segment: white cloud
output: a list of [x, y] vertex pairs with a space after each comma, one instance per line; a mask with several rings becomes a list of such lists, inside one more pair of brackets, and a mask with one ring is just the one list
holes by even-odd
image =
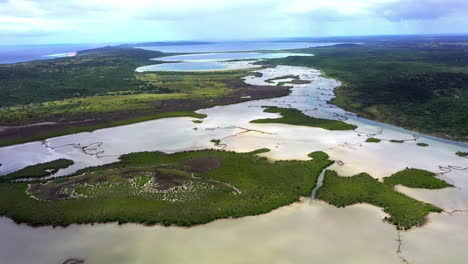
[[38, 3], [33, 1], [21, 0], [7, 0], [9, 1], [0, 2], [0, 14], [7, 15], [13, 15], [19, 17], [27, 17], [40, 16], [45, 15], [46, 12], [38, 7]]
[[[58, 32], [72, 41], [78, 37], [93, 41], [100, 41], [105, 39], [123, 41], [180, 39], [277, 37], [284, 36], [305, 36], [345, 34], [367, 34], [392, 33], [400, 27], [409, 30], [407, 20], [425, 20], [444, 18], [445, 24], [450, 24], [451, 16], [457, 16], [453, 21], [466, 21], [467, 5], [461, 5], [467, 0], [306, 0], [238, 0], [232, 1], [218, 0], [7, 0], [0, 0], [0, 33], [3, 39], [8, 31], [10, 41], [14, 41], [15, 33], [39, 31]], [[413, 27], [416, 34], [420, 31], [421, 24]], [[446, 1], [446, 6], [436, 8]], [[359, 28], [350, 26], [356, 24]]]

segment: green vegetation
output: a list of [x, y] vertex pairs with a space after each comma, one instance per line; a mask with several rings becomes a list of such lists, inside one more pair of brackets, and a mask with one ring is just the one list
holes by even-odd
[[[120, 59], [131, 55], [124, 51], [112, 53], [110, 65], [106, 65], [106, 60], [100, 65], [101, 56], [88, 55], [69, 58], [70, 61], [63, 62], [69, 69], [66, 76], [62, 76], [63, 73], [57, 70], [60, 66], [60, 62], [32, 62], [26, 63], [26, 67], [32, 76], [27, 83], [22, 85], [16, 84], [19, 80], [25, 81], [23, 76], [17, 76], [17, 68], [24, 64], [0, 65], [0, 77], [3, 72], [11, 72], [14, 87], [20, 96], [23, 93], [28, 94], [31, 99], [26, 103], [18, 99], [11, 99], [10, 103], [0, 97], [0, 105], [7, 105], [0, 109], [0, 125], [16, 125], [27, 124], [45, 120], [72, 119], [85, 115], [91, 118], [116, 112], [144, 113], [149, 114], [163, 110], [154, 102], [174, 100], [203, 100], [221, 97], [227, 93], [235, 86], [242, 87], [240, 77], [245, 76], [247, 71], [228, 72], [184, 73], [158, 72], [138, 73], [134, 72], [135, 68], [144, 62], [121, 65]], [[89, 87], [85, 93], [70, 87], [78, 86], [87, 87], [87, 83], [80, 79], [82, 71], [91, 71], [84, 79], [109, 80], [100, 84], [99, 89], [94, 86]], [[122, 67], [129, 72], [121, 75], [117, 73], [101, 76], [99, 72], [108, 67], [112, 69]], [[59, 85], [54, 85], [53, 81], [44, 77], [43, 68], [54, 72], [53, 78], [64, 78]], [[0, 78], [0, 86], [5, 88], [7, 93], [10, 86], [7, 81]], [[60, 97], [45, 96], [49, 94], [55, 94], [55, 89], [60, 89]], [[82, 60], [91, 61], [98, 66], [92, 67], [85, 63], [81, 63]], [[158, 63], [154, 61], [145, 60], [145, 64]], [[114, 81], [124, 85], [113, 85]], [[43, 96], [38, 96], [36, 92], [42, 92]], [[74, 73], [75, 77], [67, 76]], [[124, 82], [127, 78], [132, 81]], [[171, 111], [180, 111], [180, 109], [175, 109]], [[42, 88], [32, 89], [37, 86]], [[74, 91], [65, 94], [69, 90]], [[120, 61], [112, 64], [115, 60]], [[78, 63], [79, 67], [74, 65]]]
[[468, 156], [468, 152], [465, 152], [457, 151], [456, 154], [457, 155], [461, 157], [467, 157]]
[[222, 142], [221, 141], [220, 139], [213, 139], [209, 141], [215, 145], [216, 146], [220, 146], [218, 145]]
[[397, 140], [391, 139], [393, 140], [389, 140], [389, 142], [396, 143], [404, 143], [404, 140]]
[[271, 59], [259, 62], [267, 66], [278, 65], [290, 65], [317, 68], [326, 73], [327, 77], [339, 79], [344, 85], [334, 91], [337, 96], [331, 103], [367, 118], [389, 123], [451, 139], [466, 141], [468, 137], [468, 114], [466, 102], [468, 101], [468, 55], [465, 44], [452, 43], [447, 45], [443, 37], [422, 41], [388, 40], [360, 45], [338, 45], [330, 47], [299, 49], [294, 52], [315, 54], [315, 56], [293, 56], [285, 58]]
[[415, 200], [396, 191], [389, 185], [382, 183], [365, 173], [362, 173], [352, 177], [340, 177], [335, 171], [326, 171], [323, 187], [318, 190], [318, 198], [338, 207], [344, 207], [355, 204], [362, 203], [367, 203], [381, 207], [391, 216], [384, 219], [395, 225], [400, 229], [408, 229], [414, 226], [419, 226], [424, 224], [425, 218], [430, 212], [442, 212], [441, 208]]
[[384, 177], [384, 183], [393, 186], [401, 184], [407, 187], [414, 188], [436, 189], [440, 189], [448, 187], [454, 187], [446, 182], [435, 177], [434, 173], [428, 171], [417, 169], [408, 168], [404, 170], [396, 173], [388, 177]]
[[204, 114], [201, 114], [193, 112], [169, 112], [167, 113], [156, 114], [133, 118], [125, 120], [113, 121], [101, 124], [96, 125], [82, 126], [70, 126], [65, 129], [57, 131], [44, 133], [40, 133], [33, 136], [25, 137], [20, 137], [12, 139], [0, 140], [0, 147], [5, 146], [24, 143], [33, 141], [42, 140], [59, 136], [78, 133], [85, 132], [91, 132], [95, 130], [104, 128], [120, 126], [125, 125], [147, 121], [159, 119], [163, 118], [184, 117], [202, 118], [201, 119], [208, 117]]
[[[0, 97], [0, 126], [9, 126], [0, 132], [0, 146], [22, 143], [51, 137], [150, 120], [168, 116], [197, 116], [192, 112], [198, 109], [241, 102], [250, 100], [286, 96], [289, 92], [289, 87], [254, 86], [245, 84], [241, 78], [250, 74], [249, 70], [205, 72], [134, 72], [137, 67], [150, 64], [165, 63], [148, 59], [172, 54], [120, 47], [109, 47], [79, 52], [78, 56], [59, 59], [0, 65], [0, 86], [2, 90]], [[46, 122], [50, 124], [28, 127], [21, 127], [25, 125], [34, 124]]]
[[0, 177], [0, 181], [6, 181], [17, 180], [23, 178], [39, 178], [51, 175], [55, 173], [60, 169], [66, 168], [74, 164], [73, 160], [63, 159], [58, 159], [53, 161], [28, 166], [20, 170], [1, 176]]
[[114, 112], [130, 111], [134, 112], [139, 111], [143, 112], [150, 110], [153, 104], [158, 101], [182, 99], [185, 95], [177, 94], [134, 94], [136, 95], [95, 96], [77, 99], [71, 99], [64, 101], [56, 101], [39, 104], [24, 106], [19, 106], [4, 108], [0, 109], [0, 117], [3, 123], [7, 125], [26, 124], [34, 122], [38, 120], [55, 120], [59, 116], [63, 116], [71, 120], [85, 114], [90, 117], [97, 116]]
[[9, 217], [18, 222], [24, 222], [33, 225], [68, 225], [74, 223], [88, 223], [118, 221], [119, 223], [134, 222], [149, 224], [179, 225], [184, 226], [206, 223], [220, 218], [237, 217], [265, 213], [279, 207], [298, 201], [301, 196], [309, 196], [321, 171], [332, 163], [327, 154], [320, 152], [310, 154], [313, 160], [303, 161], [271, 161], [256, 155], [269, 150], [263, 149], [248, 153], [238, 153], [210, 150], [184, 152], [172, 154], [166, 154], [158, 152], [146, 152], [123, 155], [120, 162], [84, 169], [68, 177], [62, 177], [49, 182], [39, 181], [28, 184], [19, 182], [0, 182], [0, 215]]
[[201, 120], [192, 120], [193, 123], [200, 124], [204, 122]]
[[77, 56], [71, 57], [11, 64], [0, 65], [0, 85], [2, 89], [0, 96], [0, 106], [27, 105], [27, 104], [53, 101], [76, 97], [85, 97], [117, 91], [132, 91], [143, 90], [155, 92], [160, 90], [159, 86], [148, 89], [145, 84], [137, 80], [134, 72], [137, 67], [157, 63], [148, 59], [165, 56], [165, 53], [138, 49], [124, 49], [107, 47], [98, 49], [79, 52]]
[[342, 121], [323, 119], [311, 117], [304, 114], [300, 111], [296, 109], [289, 108], [267, 107], [263, 112], [272, 113], [278, 113], [282, 115], [282, 118], [270, 119], [272, 118], [265, 119], [261, 119], [250, 121], [252, 123], [280, 123], [284, 124], [305, 126], [318, 127], [329, 130], [352, 130], [356, 128], [356, 126], [342, 122]]
[[377, 138], [375, 138], [369, 137], [371, 138], [367, 138], [365, 142], [372, 143], [377, 143], [381, 142], [381, 140]]
[[420, 142], [416, 144], [418, 145], [417, 146], [423, 147], [427, 147], [430, 145], [426, 143], [422, 143]]

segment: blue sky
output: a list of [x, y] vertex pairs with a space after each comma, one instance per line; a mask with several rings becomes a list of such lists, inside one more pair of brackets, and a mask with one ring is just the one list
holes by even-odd
[[310, 37], [333, 36], [403, 34], [451, 34], [468, 33], [468, 0], [286, 0], [133, 0], [129, 1], [119, 0], [0, 0], [0, 45], [47, 43], [128, 42], [176, 40], [226, 40], [295, 37]]

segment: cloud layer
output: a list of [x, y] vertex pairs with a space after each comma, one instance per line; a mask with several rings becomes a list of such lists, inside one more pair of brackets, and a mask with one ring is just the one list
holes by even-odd
[[464, 0], [290, 0], [238, 0], [234, 1], [216, 0], [99, 0], [0, 0], [0, 39], [3, 44], [35, 43], [96, 42], [118, 42], [195, 39], [244, 39], [278, 37], [349, 35], [441, 33], [468, 33], [468, 1]]

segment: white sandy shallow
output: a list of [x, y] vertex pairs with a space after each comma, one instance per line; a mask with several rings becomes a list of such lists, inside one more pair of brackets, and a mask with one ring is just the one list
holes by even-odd
[[307, 263], [341, 263], [344, 259], [348, 263], [364, 264], [379, 263], [386, 264], [401, 263], [395, 253], [397, 245], [396, 239], [397, 233], [392, 226], [377, 220], [384, 216], [380, 209], [365, 205], [360, 205], [339, 209], [321, 202], [310, 203], [306, 200], [263, 215], [232, 220], [219, 220], [209, 224], [191, 228], [165, 227], [158, 226], [152, 227], [130, 224], [119, 226], [115, 224], [88, 226], [71, 226], [65, 229], [61, 228], [53, 229], [49, 227], [36, 229], [29, 227], [16, 225], [6, 218], [0, 219], [0, 229], [2, 236], [0, 243], [0, 254], [6, 263], [58, 263], [72, 257], [86, 259], [86, 263], [94, 264], [107, 263], [119, 264], [136, 263], [223, 263], [227, 264], [242, 263], [292, 263], [296, 264]]
[[459, 264], [467, 263], [468, 257], [468, 251], [466, 250], [468, 243], [468, 213], [462, 212], [451, 214], [444, 213], [440, 214], [432, 214], [429, 219], [429, 223], [422, 228], [417, 228], [407, 232], [402, 232], [401, 235], [403, 241], [402, 250], [402, 255], [410, 264], [447, 263]]
[[463, 264], [468, 257], [466, 245], [468, 214], [431, 214], [429, 223], [423, 227], [400, 233], [401, 241], [401, 252], [397, 254], [398, 244], [398, 234], [394, 227], [381, 220], [385, 215], [380, 208], [363, 204], [341, 208], [337, 208], [322, 202], [305, 199], [301, 202], [281, 208], [267, 214], [236, 219], [218, 220], [209, 224], [188, 228], [154, 226], [150, 227], [133, 224], [120, 225], [115, 224], [75, 225], [65, 228], [55, 228], [49, 227], [35, 228], [15, 224], [7, 218], [0, 218], [0, 231], [2, 235], [0, 242], [0, 254], [2, 263], [34, 263], [38, 264], [61, 263], [70, 258], [82, 259], [91, 264], [111, 263], [116, 264], [139, 263], [197, 263], [204, 264], [221, 262], [226, 264], [249, 263], [295, 264], [308, 263], [395, 264], [402, 263], [401, 256], [411, 263], [422, 264], [438, 264], [442, 263]]

